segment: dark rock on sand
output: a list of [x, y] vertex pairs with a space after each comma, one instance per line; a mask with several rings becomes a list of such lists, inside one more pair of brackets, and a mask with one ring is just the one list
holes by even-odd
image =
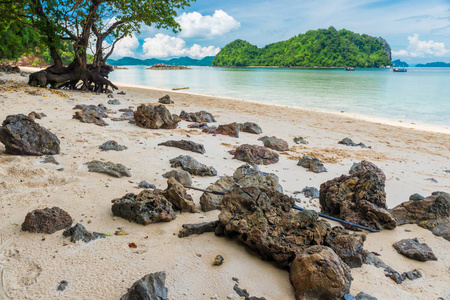
[[338, 142], [338, 144], [342, 144], [347, 146], [351, 146], [355, 147], [356, 146], [360, 146], [362, 148], [370, 148], [368, 149], [372, 148], [370, 146], [368, 147], [364, 144], [360, 142], [360, 143], [357, 144], [353, 142], [350, 138], [347, 137], [342, 140]]
[[218, 219], [217, 221], [206, 222], [195, 224], [184, 224], [182, 225], [183, 229], [179, 230], [178, 237], [181, 238], [189, 236], [193, 234], [197, 234], [198, 235], [202, 234], [206, 232], [214, 232], [219, 223]]
[[258, 140], [262, 141], [265, 147], [275, 150], [280, 151], [288, 151], [289, 149], [287, 142], [274, 136], [271, 137], [265, 136], [258, 139]]
[[144, 180], [138, 183], [138, 188], [151, 189], [149, 188], [153, 189], [157, 189], [156, 188], [155, 184], [151, 184]]
[[128, 149], [128, 147], [123, 145], [119, 145], [116, 141], [112, 140], [108, 140], [108, 141], [99, 146], [100, 149], [104, 151], [114, 150], [117, 151], [122, 151]]
[[57, 288], [58, 291], [64, 291], [66, 288], [68, 284], [69, 283], [65, 280], [62, 280], [59, 284]]
[[351, 282], [353, 279], [350, 272], [350, 268], [346, 265], [332, 249], [327, 247], [318, 245], [310, 247], [302, 254], [297, 256], [293, 262], [290, 271], [290, 278], [295, 290], [296, 299], [318, 299], [337, 300], [342, 298], [345, 294], [349, 293]]
[[192, 113], [188, 113], [184, 111], [180, 112], [180, 117], [181, 119], [189, 122], [208, 123], [212, 122], [216, 122], [214, 116], [210, 113], [202, 110], [202, 111]]
[[201, 131], [203, 132], [213, 134], [217, 134], [226, 135], [238, 138], [239, 136], [239, 129], [236, 122], [232, 123], [223, 125], [219, 125], [216, 129], [216, 127], [206, 127]]
[[425, 199], [425, 197], [417, 193], [412, 194], [409, 198], [409, 200], [421, 200]]
[[380, 230], [384, 228], [387, 229], [392, 229], [396, 227], [396, 221], [386, 209], [385, 176], [381, 169], [369, 162], [363, 160], [359, 165], [350, 170], [350, 175], [344, 175], [321, 184], [319, 201], [323, 212], [330, 215], [346, 221], [373, 228]]
[[240, 288], [238, 284], [235, 284], [233, 288], [233, 289], [240, 297], [244, 297], [248, 298], [250, 296], [246, 289], [244, 289]]
[[241, 166], [234, 172], [233, 177], [234, 181], [242, 187], [251, 186], [262, 188], [273, 188], [282, 193], [283, 189], [279, 183], [279, 179], [277, 175], [270, 173], [261, 172], [256, 165], [245, 164]]
[[94, 160], [85, 164], [87, 165], [89, 171], [92, 172], [104, 173], [119, 178], [123, 176], [131, 177], [131, 173], [129, 171], [127, 167], [122, 164], [115, 164], [109, 161], [108, 162], [104, 162], [96, 160]]
[[192, 178], [188, 171], [182, 170], [172, 170], [168, 172], [167, 172], [162, 175], [163, 177], [169, 179], [167, 178], [173, 177], [184, 186], [192, 186]]
[[235, 156], [233, 158], [253, 164], [261, 165], [266, 165], [273, 164], [279, 161], [279, 154], [265, 147], [256, 145], [243, 144], [236, 149], [228, 152]]
[[244, 132], [255, 134], [261, 134], [262, 132], [262, 130], [258, 124], [251, 122], [247, 122], [243, 123], [239, 123], [237, 124], [238, 128], [239, 131]]
[[316, 173], [327, 172], [327, 171], [322, 162], [318, 159], [317, 158], [304, 155], [298, 162], [297, 165], [301, 166], [310, 170], [311, 171]]
[[127, 293], [120, 298], [120, 300], [168, 300], [168, 290], [165, 286], [166, 273], [164, 271], [145, 275], [144, 277], [134, 283]]
[[450, 242], [450, 194], [443, 192], [433, 192], [431, 196], [429, 196], [422, 200], [411, 200], [403, 203], [390, 210], [391, 214], [396, 218], [399, 225], [406, 224], [417, 224], [422, 227], [431, 231], [434, 235], [443, 237]]
[[[200, 203], [202, 210], [206, 212], [211, 210], [220, 209], [222, 203], [223, 195], [219, 195], [205, 192], [200, 196]], [[224, 176], [206, 188], [206, 190], [212, 191], [225, 192], [229, 190], [233, 186], [236, 184], [233, 179], [233, 178], [228, 176]]]
[[414, 280], [422, 277], [422, 273], [419, 270], [415, 269], [414, 270], [402, 273], [403, 274], [401, 275], [410, 280]]
[[107, 103], [111, 105], [120, 105], [121, 103], [119, 100], [115, 99], [111, 100], [107, 100], [109, 101]]
[[80, 104], [82, 105], [77, 105], [72, 109], [78, 109], [86, 113], [93, 113], [99, 117], [102, 118], [106, 118], [108, 117], [107, 113], [106, 115], [107, 107], [102, 104], [94, 105], [90, 105]]
[[58, 207], [54, 207], [52, 208], [36, 209], [26, 215], [25, 219], [21, 227], [23, 231], [29, 231], [35, 233], [46, 233], [51, 234], [57, 231], [70, 227], [72, 224], [72, 217], [65, 211]]
[[55, 157], [51, 155], [48, 155], [44, 157], [41, 161], [41, 163], [46, 163], [58, 165], [60, 164], [55, 158]]
[[361, 293], [357, 294], [356, 299], [357, 300], [377, 300], [377, 298], [363, 292], [359, 292]]
[[73, 119], [77, 119], [84, 123], [94, 123], [95, 125], [102, 126], [106, 126], [108, 125], [102, 118], [99, 114], [93, 111], [88, 112], [82, 111], [78, 111], [73, 115]]
[[147, 105], [140, 105], [134, 113], [134, 118], [137, 125], [144, 128], [157, 129], [174, 129], [181, 120], [178, 116], [174, 114], [170, 114], [169, 110], [165, 106], [161, 104], [157, 106]]
[[306, 198], [310, 198], [312, 199], [319, 198], [319, 190], [317, 188], [313, 187], [306, 187], [300, 191]]
[[164, 104], [174, 104], [174, 101], [171, 100], [169, 95], [167, 94], [162, 97], [158, 99], [160, 100], [157, 102]]
[[254, 187], [244, 187], [242, 188], [234, 188], [225, 194], [222, 203], [222, 208], [219, 217], [220, 224], [216, 229], [216, 234], [229, 236], [235, 238], [256, 252], [266, 260], [275, 260], [281, 267], [288, 267], [297, 255], [312, 245], [322, 244], [327, 234], [330, 230], [330, 225], [325, 221], [319, 220], [316, 211], [307, 210], [291, 213], [291, 209], [295, 203], [294, 199], [279, 192], [274, 189], [261, 189]]
[[363, 263], [364, 259], [362, 254], [364, 242], [366, 239], [366, 234], [357, 234], [351, 233], [341, 227], [336, 226], [332, 228], [331, 232], [327, 236], [324, 243], [327, 246], [333, 249], [336, 254], [348, 265], [352, 268], [357, 267], [361, 267]]
[[412, 239], [403, 239], [398, 242], [393, 244], [393, 246], [397, 252], [407, 257], [415, 260], [422, 261], [437, 260], [437, 259], [431, 248], [427, 244], [419, 242], [417, 238]]
[[75, 243], [76, 242], [80, 240], [86, 243], [99, 238], [105, 238], [105, 234], [104, 233], [92, 232], [88, 232], [85, 227], [81, 224], [77, 223], [76, 225], [68, 229], [67, 229], [63, 232], [63, 236], [67, 237], [71, 237], [71, 241]]
[[186, 127], [191, 128], [201, 128], [199, 129], [209, 128], [208, 124], [207, 123], [203, 123], [195, 122], [197, 123], [190, 124]]
[[215, 176], [217, 175], [217, 171], [212, 167], [208, 167], [205, 165], [196, 161], [195, 159], [189, 156], [181, 155], [177, 157], [170, 160], [171, 166], [175, 168], [179, 167], [193, 175], [204, 176]]
[[48, 116], [44, 113], [37, 113], [34, 111], [33, 111], [28, 114], [28, 117], [33, 120], [38, 119], [43, 119], [41, 118], [46, 117]]
[[60, 150], [60, 141], [55, 135], [26, 116], [21, 114], [8, 116], [3, 122], [2, 127], [0, 127], [0, 140], [5, 146], [5, 153], [9, 154], [24, 155], [34, 155], [38, 156], [59, 154]]
[[224, 259], [222, 255], [217, 255], [214, 260], [213, 265], [215, 266], [219, 266], [223, 264], [224, 263]]
[[168, 185], [167, 189], [163, 191], [162, 195], [173, 205], [174, 209], [179, 210], [182, 212], [188, 212], [193, 213], [197, 212], [195, 205], [191, 196], [186, 192], [186, 188], [174, 178], [172, 177], [167, 180]]
[[201, 144], [186, 140], [174, 141], [175, 140], [171, 140], [164, 142], [157, 145], [160, 145], [179, 148], [181, 149], [190, 151], [203, 154], [206, 152], [204, 146]]
[[299, 144], [309, 144], [308, 140], [307, 142], [303, 137], [296, 137], [293, 139], [294, 143]]
[[119, 198], [112, 200], [112, 211], [114, 216], [118, 216], [133, 222], [144, 225], [160, 222], [169, 222], [176, 218], [173, 210], [172, 205], [161, 193], [161, 191], [145, 190], [136, 195], [132, 193], [127, 194], [121, 198]]

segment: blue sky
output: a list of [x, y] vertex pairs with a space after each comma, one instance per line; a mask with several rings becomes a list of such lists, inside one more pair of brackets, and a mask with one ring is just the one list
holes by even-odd
[[256, 0], [198, 0], [179, 13], [178, 20], [183, 30], [178, 34], [143, 26], [141, 34], [128, 38], [119, 44], [115, 53], [115, 58], [126, 56], [141, 58], [157, 57], [162, 58], [185, 56], [200, 58], [206, 55], [213, 55], [229, 42], [239, 38], [261, 47], [267, 44], [288, 39], [298, 34], [311, 30], [333, 26], [337, 29], [344, 29], [385, 38], [392, 47], [393, 59], [400, 59], [409, 63], [440, 61], [450, 62], [450, 0], [380, 0], [280, 0], [276, 1]]

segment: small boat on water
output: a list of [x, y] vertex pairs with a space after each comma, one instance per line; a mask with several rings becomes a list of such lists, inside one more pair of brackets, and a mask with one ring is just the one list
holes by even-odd
[[393, 68], [393, 72], [407, 72], [407, 69], [402, 67], [397, 67], [399, 68]]
[[345, 67], [344, 70], [347, 71], [355, 71], [355, 68], [351, 67]]

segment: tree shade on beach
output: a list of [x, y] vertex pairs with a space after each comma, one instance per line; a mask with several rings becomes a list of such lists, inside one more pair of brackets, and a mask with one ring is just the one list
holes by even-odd
[[359, 34], [343, 29], [338, 31], [333, 27], [326, 29], [310, 30], [304, 34], [300, 34], [288, 40], [270, 44], [262, 48], [257, 47], [244, 40], [236, 40], [228, 44], [218, 53], [213, 61], [213, 66], [249, 66], [312, 67], [316, 66], [323, 67], [341, 67], [345, 66], [360, 67], [375, 67], [391, 65], [391, 49], [387, 42], [381, 38], [377, 38], [364, 34]]

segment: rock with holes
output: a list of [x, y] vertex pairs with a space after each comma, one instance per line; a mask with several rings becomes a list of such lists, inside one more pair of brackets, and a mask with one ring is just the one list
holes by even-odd
[[134, 119], [137, 125], [144, 128], [155, 129], [176, 129], [177, 125], [181, 120], [177, 115], [171, 114], [167, 108], [161, 104], [157, 106], [149, 105], [140, 105], [134, 113]]
[[181, 155], [177, 157], [170, 160], [171, 166], [172, 167], [179, 167], [193, 175], [204, 176], [216, 176], [217, 172], [213, 167], [209, 167], [201, 163], [200, 163], [192, 157], [183, 155]]
[[30, 118], [22, 114], [8, 116], [3, 122], [2, 126], [0, 128], [0, 140], [5, 146], [5, 153], [19, 155], [34, 155], [38, 156], [59, 154], [60, 150], [60, 141], [55, 135], [43, 127], [36, 123]]
[[234, 155], [233, 159], [237, 159], [251, 164], [262, 165], [266, 165], [273, 164], [279, 161], [279, 154], [265, 147], [256, 145], [244, 144], [235, 149], [228, 152]]
[[204, 147], [202, 144], [196, 143], [192, 141], [184, 140], [177, 141], [173, 140], [172, 140], [167, 141], [162, 143], [159, 143], [158, 146], [164, 146], [180, 148], [181, 149], [198, 153], [203, 154], [206, 152]]
[[234, 181], [239, 185], [243, 187], [248, 186], [254, 186], [260, 188], [273, 188], [282, 193], [283, 189], [279, 183], [279, 179], [278, 176], [272, 173], [268, 173], [260, 171], [257, 165], [245, 164], [236, 169], [233, 175]]
[[288, 151], [289, 149], [288, 143], [285, 141], [274, 136], [271, 137], [265, 136], [258, 139], [258, 140], [262, 141], [265, 147], [278, 151]]
[[334, 250], [335, 253], [348, 265], [352, 268], [357, 267], [361, 267], [363, 263], [364, 259], [362, 254], [364, 242], [366, 239], [366, 234], [359, 234], [351, 233], [341, 227], [336, 226], [332, 228], [332, 229], [326, 238], [324, 244]]
[[162, 195], [173, 205], [174, 209], [178, 210], [182, 212], [188, 212], [193, 213], [198, 212], [196, 208], [191, 195], [187, 194], [186, 189], [183, 185], [178, 182], [174, 177], [170, 177], [167, 182], [168, 186], [166, 190], [163, 191]]
[[144, 277], [134, 283], [127, 293], [120, 298], [120, 300], [168, 300], [168, 290], [165, 286], [166, 274], [164, 271], [160, 272], [145, 275]]
[[54, 207], [50, 208], [38, 209], [32, 211], [27, 214], [21, 228], [24, 231], [29, 231], [35, 233], [46, 233], [51, 234], [57, 231], [68, 228], [72, 225], [72, 217], [65, 211], [58, 207]]
[[[216, 194], [204, 192], [200, 198], [200, 203], [202, 211], [206, 211], [205, 212], [217, 209], [220, 210], [222, 203], [223, 195]], [[206, 190], [212, 191], [223, 192], [227, 192], [230, 188], [236, 184], [233, 179], [233, 178], [228, 176], [224, 176], [206, 188]]]

